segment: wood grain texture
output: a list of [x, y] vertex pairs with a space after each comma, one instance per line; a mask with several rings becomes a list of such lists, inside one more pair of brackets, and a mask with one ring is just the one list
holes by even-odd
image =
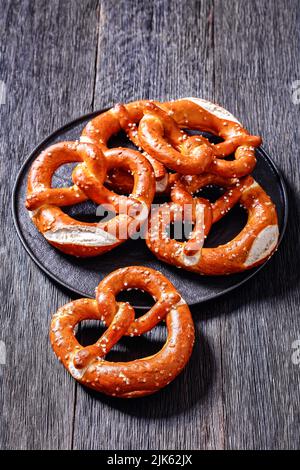
[[97, 14], [97, 2], [74, 3], [54, 0], [50, 1], [1, 1], [0, 29], [1, 57], [0, 79], [7, 84], [7, 103], [0, 106], [1, 120], [0, 152], [2, 160], [1, 169], [1, 276], [0, 291], [6, 305], [1, 310], [1, 340], [7, 344], [7, 366], [1, 366], [0, 409], [1, 422], [0, 447], [10, 449], [67, 448], [71, 447], [75, 385], [62, 371], [49, 346], [48, 332], [51, 312], [67, 300], [66, 296], [44, 276], [28, 257], [16, 237], [11, 214], [11, 194], [16, 174], [27, 153], [32, 150], [41, 139], [68, 120], [90, 109], [93, 97], [94, 66], [96, 54]]
[[253, 132], [263, 136], [265, 146], [285, 175], [289, 187], [290, 217], [287, 233], [283, 244], [268, 266], [236, 295], [238, 301], [230, 318], [221, 317], [223, 364], [223, 386], [226, 436], [225, 448], [282, 448], [300, 448], [299, 435], [296, 431], [300, 424], [300, 369], [291, 362], [292, 342], [300, 336], [299, 301], [300, 261], [299, 238], [299, 157], [299, 127], [300, 107], [292, 103], [292, 82], [300, 76], [299, 47], [299, 1], [271, 1], [233, 2], [229, 10], [223, 1], [216, 0], [215, 5], [214, 25], [215, 81], [216, 99], [238, 115]]
[[[7, 345], [7, 366], [0, 366], [0, 448], [48, 449], [180, 449], [299, 448], [300, 402], [300, 368], [291, 362], [292, 342], [300, 337], [299, 298], [300, 262], [299, 238], [300, 202], [299, 120], [300, 106], [292, 103], [292, 82], [300, 79], [299, 0], [205, 0], [166, 1], [110, 0], [58, 1], [0, 0], [0, 77], [7, 85], [7, 103], [0, 106], [1, 196], [1, 266], [0, 291], [3, 299], [0, 339]], [[193, 95], [218, 101], [239, 117], [250, 130], [263, 136], [265, 145], [285, 175], [289, 189], [291, 218], [283, 245], [267, 267], [238, 291], [193, 311], [197, 332], [197, 342], [191, 361], [182, 375], [166, 389], [154, 396], [138, 400], [124, 401], [96, 395], [75, 384], [53, 356], [48, 339], [50, 314], [70, 298], [49, 281], [29, 259], [17, 239], [11, 218], [10, 199], [15, 176], [27, 153], [43, 138], [64, 122], [85, 113], [117, 102], [143, 98], [166, 99]], [[125, 340], [115, 356], [150, 353], [159, 348], [164, 336], [164, 329], [160, 326], [144, 339]], [[82, 337], [95, 337], [98, 333], [95, 328], [83, 328]]]

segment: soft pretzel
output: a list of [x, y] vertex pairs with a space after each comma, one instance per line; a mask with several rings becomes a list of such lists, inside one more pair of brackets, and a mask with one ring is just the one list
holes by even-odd
[[[51, 344], [56, 355], [73, 377], [82, 384], [97, 391], [110, 395], [125, 398], [139, 397], [154, 393], [171, 382], [183, 369], [190, 357], [194, 341], [194, 328], [190, 310], [172, 284], [160, 273], [151, 269], [140, 266], [132, 266], [115, 271], [101, 281], [96, 290], [96, 300], [88, 299], [81, 299], [71, 302], [59, 309], [52, 319], [50, 333]], [[166, 320], [168, 335], [165, 345], [159, 352], [151, 356], [128, 362], [108, 362], [105, 357], [116, 343], [125, 335], [136, 336], [149, 331], [162, 320]], [[128, 303], [116, 302], [116, 296], [120, 291], [132, 288], [142, 289], [152, 295], [156, 302], [154, 306], [144, 315], [136, 319], [133, 307]], [[102, 320], [108, 328], [95, 344], [84, 347], [77, 341], [74, 331], [75, 325], [84, 320]]]
[[[204, 100], [193, 98], [185, 98], [173, 102], [169, 102], [157, 105], [151, 102], [145, 103], [143, 111], [144, 115], [139, 124], [138, 133], [140, 145], [148, 154], [154, 157], [170, 169], [183, 174], [200, 174], [204, 172], [210, 172], [225, 177], [241, 177], [250, 173], [254, 168], [256, 163], [255, 152], [255, 147], [261, 144], [260, 137], [250, 135], [234, 117], [224, 109]], [[214, 145], [201, 135], [190, 136], [179, 128], [196, 129], [209, 132], [223, 138], [224, 142]], [[233, 161], [222, 160], [228, 156], [233, 152], [235, 152]]]
[[114, 148], [106, 151], [105, 156], [107, 171], [113, 169], [117, 169], [129, 172], [132, 176], [133, 180], [133, 186], [128, 197], [123, 195], [119, 195], [103, 186], [97, 184], [86, 165], [82, 164], [78, 165], [74, 170], [72, 176], [74, 183], [92, 200], [98, 204], [111, 205], [117, 213], [122, 213], [127, 212], [130, 207], [135, 206], [137, 210], [140, 206], [145, 208], [145, 213], [144, 220], [147, 218], [149, 209], [153, 200], [155, 189], [153, 173], [151, 166], [145, 158], [137, 151], [127, 148]]
[[[223, 196], [212, 205], [199, 198], [191, 201], [190, 193], [209, 184], [226, 186], [226, 181], [221, 181], [214, 175], [201, 175], [197, 176], [183, 177], [180, 186], [171, 191], [172, 202], [163, 205], [151, 214], [146, 242], [150, 249], [160, 260], [197, 273], [207, 275], [221, 275], [239, 272], [256, 266], [263, 263], [273, 252], [277, 246], [279, 233], [276, 210], [274, 205], [269, 197], [261, 187], [252, 177], [248, 176], [229, 187]], [[208, 233], [212, 223], [218, 221], [237, 201], [248, 211], [248, 220], [245, 227], [234, 239], [223, 245], [213, 248], [207, 248], [203, 247], [205, 237]], [[183, 242], [170, 238], [167, 233], [169, 223], [183, 218], [185, 205], [193, 207], [189, 219], [195, 224], [190, 240]], [[184, 178], [188, 179], [183, 185]]]
[[219, 157], [224, 157], [228, 156], [236, 150], [241, 145], [247, 145], [255, 147], [261, 145], [261, 137], [250, 135], [246, 129], [242, 125], [232, 114], [220, 106], [206, 100], [192, 97], [188, 97], [177, 100], [164, 103], [160, 106], [164, 109], [166, 109], [179, 126], [181, 128], [185, 128], [196, 129], [216, 135], [224, 139], [224, 142], [213, 145], [213, 154]]
[[[105, 112], [98, 115], [91, 120], [82, 131], [81, 140], [87, 142], [92, 141], [98, 144], [104, 153], [108, 148], [108, 142], [111, 137], [119, 133], [122, 129], [120, 121], [121, 117], [119, 114], [118, 108], [112, 108]], [[148, 100], [141, 100], [126, 104], [125, 107], [128, 114], [128, 119], [133, 123], [138, 123], [143, 116], [143, 109]]]
[[[241, 177], [250, 173], [256, 165], [255, 148], [261, 144], [261, 138], [250, 134], [235, 117], [226, 110], [206, 100], [195, 98], [185, 98], [173, 101], [161, 103], [144, 100], [116, 106], [108, 111], [99, 115], [89, 122], [83, 131], [81, 139], [85, 141], [97, 141], [104, 151], [111, 136], [124, 129], [135, 144], [146, 152], [148, 157], [152, 157], [152, 164], [155, 160], [162, 163], [174, 171], [185, 174], [200, 174], [204, 172], [209, 172], [225, 177]], [[223, 138], [223, 142], [214, 145], [202, 136], [190, 136], [183, 131], [186, 128], [208, 132]], [[167, 174], [163, 179], [156, 166], [157, 186], [157, 191], [162, 192], [166, 189], [168, 182]], [[119, 187], [123, 186], [122, 178], [126, 188], [130, 187], [130, 177], [123, 174], [121, 178], [117, 177], [116, 183]], [[224, 160], [222, 159], [235, 152], [233, 161]], [[114, 185], [114, 179], [109, 182]]]
[[190, 137], [181, 130], [169, 113], [150, 101], [144, 105], [144, 116], [141, 120], [138, 129], [139, 140], [143, 149], [162, 163], [170, 169], [183, 174], [199, 174], [205, 172], [211, 166], [213, 159], [213, 152], [210, 144], [208, 140], [201, 136], [194, 136]]
[[[65, 253], [83, 257], [99, 255], [108, 251], [125, 241], [139, 226], [147, 217], [154, 196], [155, 186], [153, 172], [150, 164], [140, 153], [129, 149], [112, 149], [106, 157], [95, 143], [61, 142], [50, 147], [40, 154], [33, 164], [29, 173], [26, 206], [30, 213], [33, 221], [48, 242]], [[60, 207], [84, 201], [89, 198], [98, 204], [111, 205], [118, 214], [113, 218], [105, 222], [95, 223], [80, 222], [72, 218], [63, 212]], [[132, 193], [129, 198], [115, 194], [103, 186], [107, 169], [112, 166], [130, 169], [134, 174], [134, 185]], [[52, 177], [57, 167], [70, 162], [83, 162], [74, 169], [73, 176], [76, 184], [68, 188], [51, 188]]]
[[[129, 113], [126, 108], [123, 104], [118, 104], [113, 108], [118, 115], [121, 128], [125, 131], [127, 135], [130, 139], [136, 146], [141, 151], [140, 143], [138, 135], [137, 124], [131, 118]], [[159, 186], [163, 179], [165, 179], [167, 173], [165, 168], [163, 164], [159, 162], [156, 158], [154, 158], [145, 152], [142, 153], [149, 161], [153, 167], [155, 176]]]
[[[104, 154], [108, 151], [108, 143], [110, 138], [122, 130], [124, 130], [133, 143], [141, 150], [137, 130], [137, 124], [142, 116], [142, 111], [144, 106], [147, 101], [137, 101], [126, 105], [118, 104], [114, 107], [96, 117], [88, 123], [83, 132], [80, 140], [83, 142], [97, 142]], [[156, 182], [156, 192], [162, 192], [165, 188], [168, 181], [168, 177], [167, 172], [163, 164], [145, 152], [143, 152], [144, 156], [148, 159], [152, 166], [154, 171]], [[121, 170], [117, 172], [117, 183], [113, 177], [109, 182], [113, 187], [127, 191], [132, 185], [132, 179], [131, 175]]]

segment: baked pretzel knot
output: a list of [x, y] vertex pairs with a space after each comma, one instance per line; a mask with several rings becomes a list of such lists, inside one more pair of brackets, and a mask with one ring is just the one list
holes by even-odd
[[[149, 210], [155, 193], [155, 182], [152, 167], [145, 157], [135, 150], [118, 148], [109, 150], [104, 158], [103, 152], [96, 143], [61, 142], [50, 147], [40, 154], [33, 164], [29, 173], [26, 206], [34, 223], [50, 244], [68, 254], [84, 257], [98, 255], [106, 252], [122, 243], [138, 230], [141, 223], [147, 219]], [[74, 219], [63, 212], [61, 207], [79, 203], [89, 199], [105, 207], [112, 208], [117, 215], [106, 222], [93, 223], [83, 222]], [[133, 173], [133, 186], [131, 194], [127, 197], [115, 193], [103, 186], [108, 168], [124, 168]], [[74, 185], [67, 188], [51, 188], [52, 177], [57, 168], [69, 162], [79, 162], [72, 174]]]
[[[256, 165], [255, 148], [261, 144], [261, 137], [250, 135], [244, 127], [227, 111], [219, 106], [205, 100], [194, 98], [184, 98], [179, 100], [163, 103], [146, 103], [143, 110], [144, 115], [139, 124], [138, 133], [140, 145], [148, 153], [169, 168], [183, 174], [201, 174], [206, 171], [228, 178], [249, 175]], [[201, 135], [189, 136], [183, 129], [199, 130], [210, 133], [222, 138], [224, 142], [214, 145]], [[223, 160], [224, 158], [234, 153], [234, 161]]]
[[[80, 140], [86, 142], [97, 142], [105, 153], [108, 148], [108, 140], [123, 129], [131, 140], [144, 154], [154, 168], [156, 183], [156, 192], [161, 193], [167, 189], [169, 176], [166, 168], [182, 174], [201, 174], [205, 172], [211, 173], [227, 178], [236, 177], [240, 178], [251, 173], [256, 163], [255, 150], [261, 143], [261, 138], [250, 134], [236, 118], [226, 110], [219, 106], [206, 100], [190, 97], [162, 103], [146, 100], [132, 102], [125, 105], [118, 105], [91, 120], [84, 129]], [[130, 175], [118, 170], [112, 173], [109, 179], [111, 187], [126, 191], [132, 187], [132, 180]], [[214, 144], [201, 135], [188, 135], [186, 129], [210, 133], [222, 139], [222, 143]], [[233, 160], [224, 159], [234, 154]]]
[[[131, 141], [140, 151], [142, 150], [138, 136], [137, 125], [143, 115], [143, 111], [144, 107], [148, 101], [142, 100], [123, 105], [119, 103], [109, 110], [97, 116], [89, 122], [82, 132], [81, 142], [94, 142], [98, 144], [105, 155], [109, 148], [109, 138], [123, 130]], [[126, 192], [130, 192], [133, 185], [132, 176], [127, 172], [117, 168], [110, 172], [108, 180], [112, 187]], [[147, 159], [153, 168], [156, 182], [156, 192], [163, 192], [167, 186], [168, 180], [168, 174], [163, 164], [145, 152], [142, 153]]]
[[[152, 269], [139, 266], [132, 266], [115, 271], [101, 281], [96, 290], [96, 300], [88, 299], [80, 299], [67, 304], [59, 309], [52, 319], [50, 333], [51, 344], [55, 353], [73, 377], [82, 384], [97, 391], [110, 395], [124, 398], [139, 397], [154, 393], [171, 382], [183, 369], [190, 357], [194, 341], [194, 328], [190, 310], [172, 284], [160, 273]], [[168, 332], [168, 336], [165, 344], [159, 352], [151, 356], [128, 362], [108, 362], [105, 357], [113, 347], [124, 335], [137, 336], [150, 330], [161, 321], [165, 319]], [[128, 302], [116, 302], [116, 296], [119, 292], [131, 288], [142, 289], [152, 295], [156, 302], [154, 306], [144, 315], [136, 319], [134, 309]], [[95, 344], [84, 347], [77, 341], [74, 331], [75, 325], [84, 320], [102, 320], [108, 328]]]
[[[147, 246], [159, 259], [175, 266], [201, 274], [208, 275], [224, 275], [243, 271], [262, 264], [273, 252], [277, 246], [279, 233], [276, 209], [270, 198], [256, 181], [250, 175], [242, 179], [227, 180], [215, 175], [204, 175], [182, 177], [175, 185], [171, 192], [172, 202], [164, 204], [152, 212], [149, 221], [149, 228], [146, 240]], [[246, 225], [238, 235], [225, 244], [211, 248], [203, 247], [205, 239], [209, 232], [212, 225], [223, 217], [236, 203], [240, 203], [248, 212], [248, 219]], [[168, 236], [168, 228], [171, 223], [177, 221], [184, 222], [191, 221], [194, 225], [189, 241], [179, 241]], [[226, 192], [213, 204], [202, 198], [193, 198], [192, 194], [202, 188], [211, 184], [227, 188]], [[186, 218], [186, 207], [192, 209]]]

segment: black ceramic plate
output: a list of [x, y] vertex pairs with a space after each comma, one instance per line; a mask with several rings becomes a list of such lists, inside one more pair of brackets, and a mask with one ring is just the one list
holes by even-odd
[[[32, 223], [24, 206], [28, 171], [33, 161], [42, 150], [54, 143], [64, 140], [74, 140], [78, 139], [84, 126], [93, 117], [103, 110], [82, 117], [62, 127], [45, 139], [29, 156], [20, 170], [13, 192], [13, 215], [16, 228], [22, 243], [29, 255], [46, 274], [62, 286], [82, 297], [93, 297], [95, 289], [101, 279], [114, 270], [121, 267], [133, 265], [142, 265], [149, 266], [160, 271], [167, 276], [190, 305], [200, 303], [219, 296], [241, 285], [257, 273], [261, 267], [238, 274], [220, 277], [212, 277], [200, 276], [165, 264], [156, 259], [148, 249], [143, 240], [130, 240], [119, 247], [102, 256], [86, 259], [79, 259], [63, 254], [49, 245]], [[286, 227], [288, 207], [285, 184], [280, 173], [267, 153], [261, 147], [257, 151], [257, 165], [253, 175], [271, 197], [276, 205], [278, 214], [281, 240]], [[241, 230], [246, 219], [243, 209], [236, 207], [224, 218], [214, 226], [207, 241], [207, 246], [216, 246], [229, 240]], [[67, 213], [81, 220], [94, 221], [95, 207], [90, 201], [70, 208]], [[59, 169], [53, 178], [53, 186], [65, 186], [71, 183], [71, 165], [66, 165]], [[131, 295], [131, 302], [142, 308], [149, 308], [149, 299], [140, 296], [138, 292], [134, 291]], [[124, 135], [118, 135], [112, 145], [131, 146]]]

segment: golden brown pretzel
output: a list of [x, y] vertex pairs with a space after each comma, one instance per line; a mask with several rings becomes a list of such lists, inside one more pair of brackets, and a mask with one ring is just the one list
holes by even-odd
[[[200, 174], [204, 172], [210, 172], [225, 177], [241, 177], [247, 175], [254, 169], [256, 162], [254, 147], [261, 143], [260, 137], [250, 136], [237, 120], [226, 111], [206, 101], [192, 98], [186, 98], [177, 101], [165, 103], [159, 105], [149, 102], [144, 105], [144, 116], [139, 123], [138, 132], [140, 145], [148, 153], [163, 163], [169, 168], [183, 174]], [[202, 136], [190, 136], [181, 130], [180, 127], [207, 131], [223, 138], [224, 142], [214, 145]], [[233, 161], [222, 160], [224, 156], [228, 156], [233, 152], [235, 152]]]
[[145, 151], [161, 162], [170, 169], [183, 174], [200, 174], [206, 171], [211, 165], [213, 161], [213, 151], [208, 140], [201, 136], [189, 136], [182, 131], [168, 112], [151, 102], [145, 104], [144, 111], [144, 116], [139, 123], [138, 132], [140, 144]]
[[[126, 108], [123, 104], [118, 104], [113, 108], [118, 115], [121, 128], [125, 131], [127, 135], [140, 151], [142, 151], [138, 135], [137, 124], [131, 119], [129, 114]], [[143, 151], [143, 154], [149, 161], [153, 167], [156, 180], [162, 184], [162, 180], [166, 177], [167, 172], [163, 164], [159, 162], [156, 158], [151, 157], [150, 155]]]
[[[89, 141], [97, 141], [104, 151], [107, 149], [107, 142], [112, 135], [116, 134], [123, 128], [128, 132], [131, 139], [154, 159], [168, 164], [171, 169], [186, 174], [200, 174], [208, 171], [226, 177], [241, 177], [250, 173], [256, 164], [255, 148], [261, 144], [261, 137], [250, 135], [234, 116], [222, 108], [208, 101], [196, 98], [184, 98], [178, 100], [162, 103], [147, 101], [138, 101], [114, 108], [97, 116], [89, 122], [83, 131], [81, 139]], [[214, 145], [201, 136], [189, 136], [178, 128], [182, 129], [186, 128], [209, 132], [224, 139], [224, 142]], [[109, 181], [111, 185], [127, 190], [131, 184], [130, 178], [124, 173]], [[157, 187], [158, 192], [164, 192], [169, 181], [166, 175]], [[235, 157], [233, 161], [221, 160], [235, 151]], [[139, 122], [138, 137], [136, 134], [136, 126]]]
[[107, 171], [113, 169], [117, 169], [129, 172], [132, 175], [133, 183], [129, 196], [119, 195], [112, 191], [101, 185], [97, 185], [87, 167], [83, 164], [77, 166], [74, 170], [72, 176], [74, 183], [92, 200], [98, 204], [108, 205], [113, 206], [116, 213], [123, 212], [133, 206], [136, 206], [137, 210], [139, 205], [144, 206], [146, 213], [144, 219], [147, 218], [148, 212], [154, 197], [155, 187], [153, 171], [151, 166], [145, 158], [137, 151], [127, 148], [114, 148], [106, 151], [105, 156]]
[[[86, 142], [91, 141], [96, 141], [104, 153], [107, 149], [109, 140], [112, 136], [118, 134], [122, 130], [119, 113], [115, 108], [112, 108], [107, 111], [98, 115], [90, 121], [82, 131], [81, 140]], [[132, 123], [138, 123], [143, 115], [143, 109], [148, 100], [141, 100], [125, 104], [126, 110], [129, 116], [128, 117]]]
[[[80, 140], [83, 142], [97, 142], [105, 155], [108, 150], [108, 141], [112, 136], [122, 130], [124, 130], [133, 143], [141, 150], [138, 136], [136, 126], [143, 114], [142, 109], [147, 101], [137, 101], [126, 105], [118, 104], [109, 110], [101, 114], [88, 123], [83, 132]], [[156, 190], [161, 193], [166, 187], [168, 180], [166, 170], [162, 164], [154, 158], [144, 152], [144, 155], [149, 161], [153, 167], [156, 180]], [[121, 170], [117, 171], [117, 183], [113, 178], [109, 180], [110, 185], [114, 188], [121, 190], [128, 191], [132, 186], [132, 176]]]
[[[138, 152], [127, 149], [112, 150], [106, 159], [97, 144], [72, 142], [61, 142], [50, 147], [40, 154], [33, 164], [29, 173], [26, 206], [30, 213], [33, 221], [48, 242], [65, 253], [81, 257], [94, 256], [104, 253], [124, 242], [132, 233], [137, 230], [141, 222], [146, 219], [154, 196], [155, 186], [152, 168], [148, 161]], [[113, 206], [116, 212], [120, 212], [120, 205], [124, 209], [120, 214], [105, 222], [95, 223], [80, 222], [70, 217], [62, 211], [60, 207], [84, 201], [89, 198], [99, 204], [109, 204]], [[106, 174], [106, 170], [110, 165], [114, 165], [131, 169], [134, 173], [134, 185], [133, 192], [129, 198], [124, 198], [104, 188], [103, 184]], [[60, 165], [70, 162], [83, 162], [75, 168], [73, 176], [77, 183], [69, 188], [51, 188], [52, 175]]]
[[[110, 395], [125, 398], [139, 397], [153, 393], [170, 383], [183, 369], [190, 357], [194, 341], [194, 328], [190, 310], [172, 284], [160, 273], [149, 268], [138, 266], [132, 266], [115, 271], [101, 281], [96, 291], [96, 300], [86, 299], [81, 299], [71, 302], [59, 309], [52, 319], [50, 333], [50, 340], [55, 353], [73, 377], [82, 384], [97, 391]], [[148, 331], [165, 318], [168, 331], [168, 336], [165, 344], [159, 352], [151, 356], [128, 362], [111, 362], [104, 359], [106, 355], [123, 335], [136, 336]], [[116, 301], [116, 296], [119, 292], [131, 288], [142, 289], [152, 295], [156, 301], [155, 305], [142, 317], [135, 319], [134, 309], [127, 303]], [[84, 320], [101, 320], [105, 322], [107, 329], [95, 344], [84, 347], [80, 345], [75, 336], [74, 329], [77, 324]]]
[[[209, 208], [200, 198], [192, 202], [192, 207], [196, 206], [198, 213], [196, 215], [194, 209], [190, 219], [196, 223], [192, 233], [192, 240], [185, 242], [170, 239], [166, 232], [168, 224], [176, 219], [177, 215], [182, 215], [182, 204], [191, 204], [189, 192], [184, 192], [184, 185], [176, 190], [176, 185], [171, 194], [174, 202], [165, 204], [151, 214], [146, 242], [151, 251], [161, 260], [177, 266], [200, 274], [211, 275], [223, 275], [243, 271], [263, 263], [275, 251], [278, 241], [279, 233], [276, 210], [274, 205], [269, 197], [261, 187], [251, 176], [247, 176], [233, 186], [228, 188], [224, 195]], [[204, 238], [208, 232], [212, 223], [220, 219], [237, 201], [248, 211], [248, 220], [246, 225], [243, 229], [234, 239], [223, 245], [213, 248], [203, 248]], [[211, 175], [201, 175], [187, 178], [191, 180], [191, 187], [186, 183], [185, 188], [193, 191], [209, 184], [224, 184]], [[194, 238], [199, 242], [195, 250], [193, 244]]]

